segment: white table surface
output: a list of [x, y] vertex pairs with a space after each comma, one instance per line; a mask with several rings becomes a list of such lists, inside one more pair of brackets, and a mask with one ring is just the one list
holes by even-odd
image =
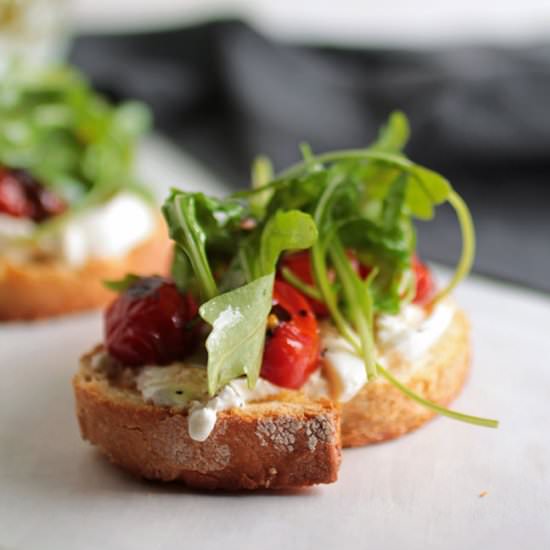
[[[547, 433], [550, 413], [550, 299], [534, 293], [473, 277], [460, 288], [457, 298], [470, 314], [474, 329], [475, 361], [470, 380], [454, 407], [475, 414], [497, 417], [502, 421], [500, 430], [483, 429], [440, 418], [414, 434], [384, 445], [345, 451], [339, 482], [300, 493], [227, 495], [190, 492], [181, 487], [137, 481], [111, 465], [79, 437], [70, 382], [80, 354], [101, 338], [101, 316], [96, 312], [47, 322], [0, 325], [0, 549], [5, 550], [53, 549], [173, 550], [178, 548], [233, 549], [331, 548], [406, 549], [546, 549], [550, 547], [550, 438]], [[208, 176], [154, 140], [143, 163], [144, 171], [156, 177], [165, 174], [164, 185], [193, 182], [203, 188], [210, 186]]]

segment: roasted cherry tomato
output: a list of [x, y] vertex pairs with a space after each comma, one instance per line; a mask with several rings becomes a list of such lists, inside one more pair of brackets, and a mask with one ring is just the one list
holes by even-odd
[[300, 388], [306, 381], [312, 372], [316, 370], [318, 363], [320, 347], [317, 323], [315, 316], [308, 302], [303, 295], [290, 285], [280, 280], [275, 280], [272, 311], [268, 319], [268, 327], [261, 371], [261, 376], [271, 382], [282, 387], [294, 389]]
[[416, 293], [412, 303], [422, 305], [428, 302], [434, 294], [435, 290], [435, 286], [431, 271], [426, 264], [420, 261], [418, 257], [414, 254], [412, 262], [412, 267], [414, 271], [416, 279]]
[[52, 192], [47, 189], [27, 172], [23, 170], [11, 169], [0, 166], [0, 213], [6, 214], [13, 217], [24, 217], [40, 222], [52, 216], [62, 213], [66, 208], [65, 202]]
[[153, 365], [164, 365], [184, 358], [193, 348], [197, 324], [192, 322], [197, 317], [198, 307], [191, 294], [182, 294], [173, 282], [161, 277], [155, 276], [140, 279], [119, 296], [108, 308], [105, 315], [105, 339], [107, 352], [123, 364], [128, 366]]
[[[295, 253], [289, 254], [284, 257], [282, 261], [282, 267], [288, 268], [295, 276], [308, 285], [314, 285], [314, 279], [311, 266], [310, 251], [301, 251]], [[351, 262], [354, 269], [363, 279], [367, 277], [371, 269], [367, 266], [361, 264], [353, 251], [349, 250], [346, 253]], [[319, 317], [325, 317], [330, 314], [325, 304], [312, 298], [306, 297], [315, 314]], [[328, 273], [330, 282], [334, 281], [335, 277], [334, 270], [330, 269]]]

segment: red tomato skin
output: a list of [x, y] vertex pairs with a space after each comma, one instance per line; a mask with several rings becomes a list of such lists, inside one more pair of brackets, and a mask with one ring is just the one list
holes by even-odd
[[165, 365], [184, 358], [194, 347], [197, 328], [189, 328], [188, 323], [196, 317], [198, 310], [197, 304], [190, 294], [181, 294], [173, 282], [161, 277], [144, 277], [135, 283], [113, 301], [105, 313], [105, 345], [110, 355], [126, 366], [157, 365]]
[[[289, 254], [283, 258], [282, 266], [288, 268], [297, 277], [306, 284], [313, 286], [315, 285], [311, 264], [311, 253], [307, 250]], [[355, 254], [352, 250], [347, 250], [346, 255], [350, 260], [353, 268], [359, 275], [363, 279], [367, 277], [371, 270], [368, 266], [361, 264]], [[329, 316], [330, 312], [324, 303], [309, 297], [305, 297], [318, 318], [325, 318]], [[333, 282], [335, 278], [335, 274], [333, 269], [329, 269], [328, 273], [329, 281]]]
[[[282, 262], [282, 266], [288, 268], [297, 277], [306, 284], [313, 286], [315, 283], [311, 266], [311, 259], [309, 251], [302, 251], [286, 255]], [[316, 316], [321, 318], [329, 316], [329, 311], [325, 304], [319, 301], [309, 297], [305, 297]], [[334, 278], [333, 273], [331, 278]]]
[[67, 207], [64, 201], [51, 191], [47, 189], [27, 172], [23, 170], [11, 169], [0, 166], [0, 213], [19, 218], [28, 218], [40, 223], [48, 218], [62, 213]]
[[420, 260], [415, 253], [412, 262], [412, 268], [415, 274], [416, 282], [416, 292], [412, 303], [419, 305], [426, 305], [433, 296], [435, 292], [435, 283], [431, 271], [427, 265], [420, 261]]
[[277, 279], [274, 284], [273, 305], [283, 309], [289, 317], [279, 318], [279, 324], [266, 336], [261, 373], [261, 377], [276, 385], [294, 390], [300, 388], [317, 368], [320, 348], [319, 334], [316, 318], [306, 298], [289, 284]]

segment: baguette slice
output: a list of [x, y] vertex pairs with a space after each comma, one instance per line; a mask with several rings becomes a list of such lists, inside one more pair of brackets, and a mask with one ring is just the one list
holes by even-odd
[[60, 315], [83, 310], [101, 307], [109, 303], [115, 294], [103, 286], [103, 280], [118, 279], [129, 273], [148, 275], [168, 273], [171, 256], [171, 246], [163, 218], [158, 214], [156, 229], [149, 239], [133, 249], [125, 256], [114, 259], [94, 259], [87, 262], [83, 267], [76, 269], [54, 261], [15, 263], [0, 257], [0, 321], [30, 320]]
[[[381, 377], [368, 384], [350, 401], [342, 405], [342, 443], [344, 447], [361, 446], [398, 437], [419, 427], [435, 416], [432, 411], [414, 402], [384, 379]], [[422, 396], [441, 405], [447, 406], [460, 392], [465, 382], [469, 369], [471, 357], [471, 349], [469, 323], [465, 313], [457, 309], [450, 325], [440, 338], [428, 351], [422, 365], [413, 371], [408, 378], [402, 374], [411, 370], [411, 366], [398, 355], [390, 356], [388, 365], [407, 386]]]
[[125, 387], [116, 384], [102, 371], [93, 367], [95, 354], [101, 353], [100, 347], [82, 358], [80, 370], [73, 379], [77, 411], [82, 437], [100, 448], [112, 462], [140, 477], [156, 480], [171, 481], [178, 480], [193, 488], [239, 490], [295, 488], [336, 481], [340, 460], [339, 412], [328, 399], [309, 400], [297, 392], [284, 392], [269, 399], [247, 404], [244, 408], [219, 412], [214, 430], [205, 442], [196, 442], [189, 437], [187, 411], [145, 403], [138, 392], [130, 386]]

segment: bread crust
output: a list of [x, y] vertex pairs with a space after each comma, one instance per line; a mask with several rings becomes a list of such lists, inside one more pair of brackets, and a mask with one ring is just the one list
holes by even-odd
[[114, 259], [94, 259], [87, 262], [82, 268], [74, 269], [57, 261], [16, 263], [0, 257], [0, 321], [31, 320], [60, 315], [83, 310], [101, 307], [109, 303], [115, 294], [104, 287], [102, 281], [122, 278], [128, 273], [145, 274], [168, 274], [171, 257], [171, 247], [165, 222], [159, 213], [157, 217], [156, 228], [150, 238], [130, 251], [127, 255]]
[[145, 403], [138, 392], [116, 388], [107, 380], [98, 378], [90, 366], [91, 354], [83, 358], [80, 370], [73, 380], [77, 411], [82, 437], [100, 448], [111, 461], [137, 476], [149, 479], [167, 481], [179, 481], [190, 487], [204, 489], [240, 490], [297, 488], [336, 481], [340, 462], [339, 411], [328, 399], [309, 400], [297, 393], [283, 393], [268, 400], [248, 404], [242, 409], [233, 409], [219, 413], [214, 430], [204, 443], [195, 441], [188, 436], [187, 411]]
[[[360, 446], [396, 438], [421, 426], [436, 415], [432, 411], [417, 404], [381, 377], [367, 385], [350, 401], [342, 405], [342, 443], [344, 447]], [[428, 352], [421, 366], [413, 371], [408, 379], [401, 379], [407, 386], [422, 396], [441, 405], [447, 406], [460, 392], [465, 382], [469, 369], [471, 358], [471, 348], [469, 322], [464, 312], [457, 309], [450, 326]], [[392, 369], [406, 371], [408, 367], [400, 357], [393, 357]]]
[[[291, 488], [336, 481], [340, 459], [340, 447], [360, 446], [396, 438], [421, 426], [435, 416], [433, 412], [417, 404], [382, 378], [368, 384], [349, 402], [338, 406], [325, 399], [312, 402], [296, 392], [286, 392], [268, 401], [248, 404], [243, 410], [234, 409], [220, 413], [213, 434], [203, 443], [190, 440], [187, 430], [187, 412], [145, 404], [138, 393], [118, 389], [97, 378], [90, 364], [95, 351], [83, 357], [81, 369], [73, 381], [79, 422], [83, 438], [98, 446], [112, 461], [140, 477], [166, 481], [179, 480], [194, 488], [233, 490], [271, 488]], [[468, 374], [471, 356], [469, 321], [463, 311], [457, 310], [448, 329], [427, 353], [422, 364], [411, 371], [401, 356], [389, 356], [389, 367], [409, 387], [424, 397], [442, 405], [448, 405], [460, 392]]]

